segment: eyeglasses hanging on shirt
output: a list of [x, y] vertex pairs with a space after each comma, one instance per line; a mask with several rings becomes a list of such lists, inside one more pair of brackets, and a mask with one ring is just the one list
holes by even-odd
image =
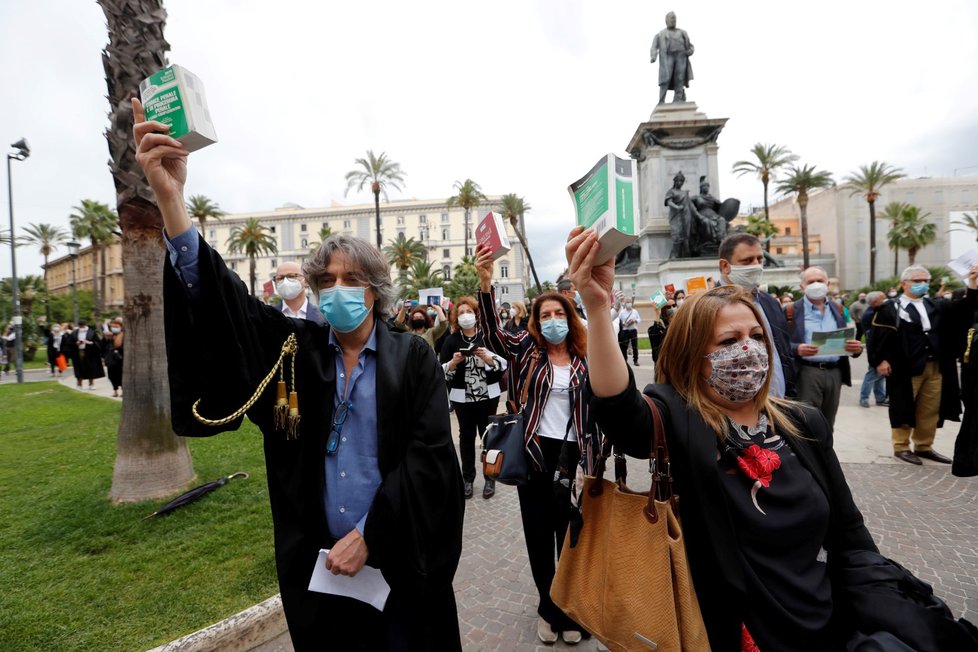
[[326, 448], [326, 454], [331, 455], [335, 454], [338, 448], [341, 438], [342, 427], [346, 420], [352, 407], [352, 402], [348, 401], [342, 401], [336, 408], [334, 412], [330, 434], [327, 441]]

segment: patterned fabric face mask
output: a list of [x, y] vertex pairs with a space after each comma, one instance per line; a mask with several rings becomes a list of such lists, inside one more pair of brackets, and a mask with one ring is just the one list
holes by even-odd
[[706, 380], [719, 396], [731, 402], [744, 402], [754, 399], [766, 380], [769, 367], [768, 354], [763, 343], [753, 339], [748, 339], [716, 350], [706, 356], [712, 366], [712, 373]]

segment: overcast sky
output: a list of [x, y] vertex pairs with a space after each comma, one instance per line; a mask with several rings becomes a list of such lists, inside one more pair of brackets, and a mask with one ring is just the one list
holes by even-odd
[[[390, 198], [445, 198], [456, 180], [472, 177], [489, 194], [518, 193], [529, 202], [528, 237], [542, 277], [553, 279], [562, 267], [562, 241], [574, 218], [566, 187], [607, 151], [621, 155], [639, 123], [647, 120], [657, 98], [657, 66], [649, 63], [649, 45], [671, 9], [695, 46], [695, 78], [686, 96], [710, 117], [730, 118], [719, 139], [721, 180], [714, 194], [739, 197], [745, 207], [762, 202], [759, 181], [731, 176], [730, 167], [758, 141], [787, 145], [806, 162], [842, 176], [875, 159], [902, 167], [909, 176], [978, 175], [978, 3], [968, 0], [936, 0], [925, 3], [878, 1], [664, 3], [632, 0], [536, 0], [376, 2], [367, 3], [234, 0], [168, 0], [169, 59], [195, 72], [204, 82], [220, 142], [191, 155], [187, 194], [204, 193], [230, 212], [266, 210], [291, 202], [310, 207], [371, 202], [369, 194], [344, 196], [344, 175], [368, 148], [385, 152], [407, 172], [405, 191]], [[66, 226], [73, 207], [86, 197], [116, 205], [103, 132], [108, 108], [100, 53], [107, 40], [104, 16], [94, 0], [0, 1], [0, 142], [7, 144], [26, 136], [34, 152], [26, 162], [13, 162], [16, 225], [47, 222]], [[18, 249], [19, 274], [40, 273], [41, 258], [34, 248]], [[0, 252], [0, 275], [10, 275], [9, 248]]]

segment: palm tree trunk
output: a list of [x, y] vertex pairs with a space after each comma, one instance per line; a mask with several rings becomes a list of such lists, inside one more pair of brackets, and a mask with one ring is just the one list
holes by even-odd
[[[763, 189], [763, 193], [764, 211], [765, 219], [769, 224], [770, 222], [768, 200], [768, 182], [762, 180]], [[768, 238], [765, 244], [766, 253], [770, 253], [771, 244], [771, 240], [772, 239]]]
[[375, 223], [377, 244], [377, 248], [382, 250], [382, 241], [381, 224], [379, 204], [379, 189], [374, 191], [375, 205]]
[[894, 276], [898, 276], [899, 274], [898, 258], [899, 248], [894, 246]]
[[[538, 278], [532, 258], [527, 243], [526, 238], [519, 225], [513, 222], [513, 226], [522, 247], [526, 255], [538, 294], [542, 294], [542, 288]], [[522, 216], [519, 217], [522, 221]]]
[[803, 258], [803, 266], [805, 270], [810, 266], [809, 243], [808, 225], [807, 218], [807, 198], [804, 202], [799, 199], [800, 217], [802, 236]]
[[93, 318], [96, 323], [100, 321], [101, 316], [100, 299], [98, 288], [98, 276], [99, 246], [97, 241], [92, 239], [92, 270], [93, 288]]
[[103, 245], [100, 248], [100, 290], [99, 294], [100, 300], [100, 312], [104, 312], [106, 307], [106, 251], [107, 247]]
[[876, 268], [876, 226], [875, 205], [875, 201], [869, 201], [870, 223], [870, 277], [869, 281], [870, 285], [875, 284]]
[[470, 209], [466, 208], [464, 212], [464, 247], [463, 256], [469, 256], [469, 240], [468, 235], [469, 231]]
[[909, 247], [908, 250], [909, 266], [915, 265], [915, 260], [918, 249], [917, 247]]
[[118, 206], [122, 231], [123, 276], [126, 293], [123, 309], [126, 333], [123, 367], [123, 402], [117, 438], [117, 449], [110, 497], [115, 502], [131, 502], [162, 498], [186, 487], [195, 477], [186, 441], [173, 433], [170, 416], [170, 391], [168, 382], [163, 313], [162, 261], [167, 254], [161, 238], [163, 220], [156, 206], [139, 197]]
[[[51, 328], [51, 320], [50, 297], [48, 294], [48, 298], [45, 302], [45, 310], [46, 324], [47, 328]], [[44, 256], [44, 270], [43, 277], [45, 288], [46, 295], [48, 291], [47, 279], [49, 254], [45, 253]]]
[[256, 280], [256, 257], [254, 253], [250, 253], [249, 256], [249, 267], [250, 287], [251, 295], [256, 296], [255, 288]]

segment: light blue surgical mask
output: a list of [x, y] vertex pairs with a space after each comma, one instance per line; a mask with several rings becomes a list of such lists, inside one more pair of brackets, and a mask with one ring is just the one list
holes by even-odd
[[910, 289], [913, 294], [919, 297], [923, 297], [927, 295], [929, 291], [930, 286], [928, 282], [922, 282], [913, 284]]
[[329, 325], [339, 333], [348, 333], [354, 331], [365, 321], [369, 313], [364, 300], [366, 287], [337, 286], [320, 290], [319, 301], [319, 307]]
[[552, 344], [560, 344], [566, 339], [569, 329], [566, 319], [552, 318], [541, 322], [541, 332], [545, 339]]

